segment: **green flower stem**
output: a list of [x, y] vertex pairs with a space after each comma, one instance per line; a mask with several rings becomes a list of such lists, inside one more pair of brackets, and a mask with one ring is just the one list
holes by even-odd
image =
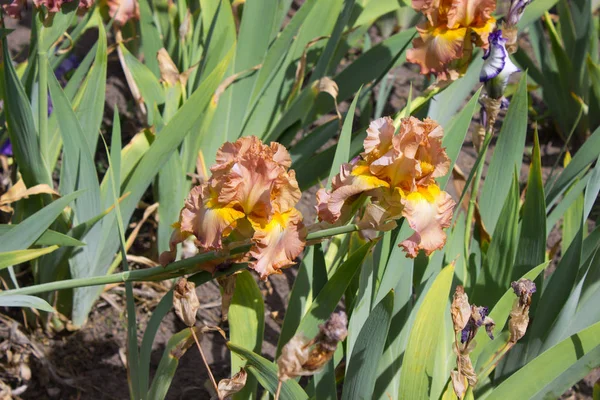
[[495, 353], [481, 370], [477, 375], [478, 381], [482, 381], [485, 377], [489, 376], [496, 367], [500, 361], [508, 352], [515, 344], [511, 342], [507, 342], [502, 348]]
[[[225, 259], [234, 255], [245, 253], [251, 249], [252, 243], [244, 243], [234, 247], [227, 252], [219, 251], [213, 251], [200, 254], [190, 258], [171, 263], [165, 267], [160, 266], [146, 269], [127, 271], [108, 275], [65, 280], [41, 284], [18, 289], [0, 292], [0, 296], [13, 295], [29, 295], [58, 290], [69, 289], [80, 287], [95, 286], [125, 282], [142, 281], [153, 281], [170, 279], [198, 271], [198, 264], [220, 259]], [[344, 226], [325, 229], [307, 234], [307, 240], [317, 240], [360, 230], [357, 225], [350, 224]], [[245, 267], [245, 264], [234, 264], [228, 268], [216, 273], [212, 277], [227, 275]], [[201, 274], [210, 274], [204, 270]]]
[[488, 130], [480, 151], [481, 160], [477, 168], [472, 187], [467, 213], [465, 234], [464, 238], [465, 256], [465, 261], [468, 263], [470, 252], [471, 230], [477, 198], [479, 190], [486, 156], [493, 133], [492, 129]]
[[48, 84], [47, 86], [48, 70], [47, 53], [45, 52], [38, 52], [37, 56], [38, 66], [38, 81], [39, 85], [38, 90], [38, 121], [40, 152], [42, 153], [42, 157], [45, 161], [46, 157], [45, 157], [48, 147]]

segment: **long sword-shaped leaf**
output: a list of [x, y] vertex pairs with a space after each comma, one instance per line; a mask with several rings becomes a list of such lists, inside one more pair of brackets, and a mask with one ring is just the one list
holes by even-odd
[[516, 279], [535, 266], [545, 262], [546, 238], [546, 209], [543, 183], [542, 178], [540, 147], [538, 136], [536, 131], [534, 137], [534, 145], [530, 170], [527, 186], [527, 191], [523, 208], [523, 216], [521, 224], [521, 228], [512, 279]]
[[[254, 278], [249, 271], [243, 271], [233, 279], [236, 279], [235, 290], [231, 303], [228, 316], [230, 335], [230, 340], [237, 345], [251, 350], [256, 353], [260, 353], [262, 348], [264, 329], [264, 304], [262, 294]], [[233, 396], [234, 399], [257, 399], [257, 383], [256, 379], [249, 376], [243, 390]], [[246, 366], [246, 361], [232, 354], [231, 361], [231, 374], [232, 376], [240, 370], [240, 368]]]
[[[593, 368], [599, 364], [600, 356], [600, 322], [562, 341], [537, 357], [494, 389], [487, 398], [491, 400], [513, 398], [542, 399], [547, 398], [555, 398], [562, 393], [555, 390], [557, 385], [561, 390], [569, 387], [589, 373]], [[577, 373], [573, 374], [571, 369], [576, 369]], [[558, 381], [563, 381], [559, 386]]]
[[429, 399], [430, 369], [432, 368], [438, 343], [439, 330], [437, 325], [444, 316], [448, 302], [448, 298], [454, 272], [454, 265], [449, 265], [442, 270], [427, 293], [419, 310], [412, 328], [404, 357], [404, 361], [401, 374], [399, 399]]
[[360, 96], [360, 89], [359, 89], [345, 117], [341, 133], [337, 145], [332, 165], [331, 167], [329, 181], [331, 182], [334, 176], [338, 174], [342, 165], [350, 161], [350, 149], [353, 121], [357, 102]]
[[12, 307], [33, 308], [48, 312], [55, 312], [52, 306], [42, 299], [34, 296], [26, 295], [9, 295], [0, 297], [0, 307]]
[[78, 94], [73, 101], [73, 105], [84, 134], [85, 139], [89, 147], [91, 154], [95, 154], [101, 125], [104, 112], [104, 107], [106, 87], [107, 66], [108, 58], [106, 33], [102, 22], [98, 16], [97, 26], [98, 28], [98, 42], [94, 63], [89, 73], [84, 81]]
[[[228, 341], [227, 346], [231, 351], [247, 361], [247, 369], [267, 391], [274, 395], [276, 392], [278, 384], [277, 369], [276, 365], [259, 355], [251, 351]], [[282, 383], [280, 399], [295, 400], [301, 400], [309, 398], [304, 391], [294, 379], [290, 379]]]
[[[40, 237], [32, 245], [41, 246], [50, 246], [54, 245], [61, 246], [71, 246], [75, 247], [80, 246], [84, 246], [84, 243], [70, 236], [48, 229], [42, 233]], [[18, 227], [18, 224], [13, 224], [9, 225], [5, 224], [0, 224], [0, 237]]]
[[363, 245], [350, 255], [348, 259], [338, 268], [333, 276], [328, 281], [314, 301], [310, 308], [306, 313], [297, 330], [298, 333], [302, 333], [307, 337], [314, 337], [318, 332], [318, 325], [327, 320], [338, 304], [350, 282], [361, 266], [367, 254], [375, 243], [370, 242]]
[[19, 166], [19, 170], [27, 187], [32, 187], [38, 184], [45, 184], [52, 185], [51, 175], [42, 156], [36, 128], [33, 117], [32, 110], [27, 95], [13, 66], [5, 36], [2, 41], [3, 61], [1, 65], [2, 69], [3, 83], [2, 88], [5, 101], [4, 108], [9, 137], [12, 143], [14, 156]]
[[180, 359], [190, 347], [194, 345], [194, 340], [190, 329], [186, 328], [171, 337], [166, 346], [156, 372], [151, 386], [147, 394], [146, 398], [151, 399], [165, 399]]
[[498, 141], [484, 181], [481, 190], [479, 205], [484, 225], [489, 232], [493, 232], [497, 224], [506, 194], [510, 190], [513, 179], [512, 173], [507, 175], [506, 171], [511, 171], [515, 168], [520, 169], [522, 161], [527, 129], [527, 111], [528, 107], [527, 98], [527, 76], [523, 74], [515, 94], [512, 98], [509, 108], [498, 137]]
[[66, 206], [79, 196], [83, 192], [79, 191], [70, 194], [56, 200], [31, 216], [9, 231], [0, 236], [0, 252], [11, 251], [15, 250], [26, 249], [34, 243], [42, 234], [55, 220], [61, 213]]
[[519, 199], [518, 176], [514, 170], [513, 175], [513, 182], [505, 199], [500, 215], [499, 221], [494, 231], [487, 256], [484, 262], [483, 267], [478, 277], [476, 286], [473, 295], [473, 301], [477, 304], [494, 304], [502, 296], [506, 289], [510, 284], [513, 275], [514, 261], [517, 248], [518, 234]]
[[53, 246], [36, 249], [18, 250], [0, 253], [0, 270], [15, 265], [35, 259], [44, 255], [53, 252], [60, 247], [55, 245]]
[[391, 321], [394, 299], [394, 292], [390, 291], [376, 307], [372, 311], [369, 315], [359, 334], [352, 351], [352, 356], [345, 379], [342, 399], [363, 399], [372, 398], [374, 388], [377, 376], [377, 369], [372, 367], [376, 365], [382, 354]]

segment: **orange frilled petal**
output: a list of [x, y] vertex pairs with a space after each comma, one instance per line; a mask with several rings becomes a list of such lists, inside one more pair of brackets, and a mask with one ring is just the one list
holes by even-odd
[[182, 243], [190, 234], [181, 231], [179, 222], [173, 224], [174, 231], [172, 233], [169, 243], [169, 250], [162, 252], [159, 256], [159, 262], [163, 267], [175, 260], [177, 252], [177, 244]]
[[367, 136], [363, 143], [365, 151], [362, 155], [363, 158], [368, 159], [377, 159], [385, 155], [392, 147], [392, 142], [395, 132], [395, 128], [393, 124], [393, 120], [389, 117], [382, 117], [371, 122], [367, 131]]
[[218, 201], [222, 204], [232, 204], [243, 210], [246, 215], [253, 215], [260, 218], [266, 218], [273, 212], [285, 212], [292, 208], [299, 200], [301, 195], [294, 172], [287, 170], [291, 164], [291, 159], [286, 149], [278, 143], [273, 143], [269, 146], [264, 145], [258, 138], [252, 136], [242, 138], [235, 142], [224, 144], [218, 152], [216, 159], [216, 165], [211, 168], [214, 179], [222, 183], [219, 189]]
[[249, 253], [255, 260], [250, 262], [250, 267], [254, 269], [264, 281], [270, 274], [279, 273], [281, 269], [295, 264], [295, 259], [300, 255], [304, 248], [306, 232], [302, 220], [302, 215], [294, 208], [283, 214], [276, 213], [268, 222], [250, 219], [255, 231], [252, 239], [255, 245]]
[[441, 177], [446, 175], [449, 171], [450, 161], [442, 145], [443, 129], [438, 123], [427, 117], [423, 122], [417, 120], [424, 133], [418, 149], [416, 157], [420, 161], [421, 176], [419, 177], [421, 184], [425, 184], [424, 179]]
[[463, 46], [467, 32], [467, 27], [460, 27], [456, 29], [449, 29], [444, 26], [436, 27], [428, 23], [422, 24], [417, 27], [420, 37], [413, 39], [413, 49], [409, 49], [407, 53], [407, 61], [420, 65], [422, 75], [432, 73], [438, 76], [439, 79], [446, 80], [451, 78], [452, 74], [449, 68], [449, 64], [453, 61], [461, 58], [463, 54]]
[[333, 179], [332, 192], [327, 194], [321, 191], [318, 195], [317, 211], [320, 220], [324, 220], [332, 223], [340, 219], [344, 205], [353, 197], [362, 193], [370, 191], [374, 189], [389, 187], [389, 183], [372, 174], [369, 168], [369, 165], [362, 161], [354, 166], [348, 163], [342, 165], [340, 173]]
[[407, 220], [410, 226], [415, 232], [412, 236], [407, 239], [400, 244], [407, 254], [407, 257], [413, 258], [417, 256], [419, 250], [424, 250], [425, 254], [429, 255], [434, 251], [442, 248], [446, 241], [446, 235], [443, 229], [449, 227], [452, 217], [455, 203], [449, 194], [443, 191], [435, 184], [432, 184], [427, 187], [421, 187], [416, 191], [408, 195], [404, 202], [404, 206], [403, 215]]
[[491, 14], [496, 10], [496, 0], [453, 0], [447, 15], [448, 20], [447, 25], [450, 28], [455, 28], [460, 26], [465, 27], [481, 27], [487, 24], [492, 19]]
[[228, 205], [226, 206], [219, 204], [216, 198], [217, 194], [207, 183], [193, 188], [185, 201], [185, 205], [180, 214], [180, 230], [188, 235], [193, 234], [196, 238], [196, 244], [205, 249], [218, 249], [222, 248], [222, 238], [226, 237], [235, 229], [238, 220], [245, 217], [244, 213]]

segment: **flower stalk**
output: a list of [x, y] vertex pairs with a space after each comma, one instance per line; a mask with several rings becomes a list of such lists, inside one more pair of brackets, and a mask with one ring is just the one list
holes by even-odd
[[[164, 280], [181, 276], [197, 271], [200, 264], [219, 259], [227, 258], [231, 256], [246, 253], [253, 244], [245, 243], [231, 248], [229, 252], [217, 251], [211, 251], [197, 255], [193, 257], [171, 263], [165, 267], [160, 266], [152, 268], [128, 271], [107, 275], [58, 281], [0, 292], [0, 296], [8, 295], [25, 294], [30, 295], [59, 290], [119, 283], [123, 282]], [[307, 241], [324, 239], [334, 236], [357, 231], [359, 230], [358, 225], [350, 224], [344, 226], [325, 229], [307, 234]], [[205, 271], [201, 272], [214, 278], [231, 274], [247, 266], [244, 264], [234, 264], [230, 267], [212, 274]]]

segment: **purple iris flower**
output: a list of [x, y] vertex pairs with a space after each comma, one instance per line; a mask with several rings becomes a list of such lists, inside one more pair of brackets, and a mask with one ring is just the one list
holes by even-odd
[[487, 93], [491, 98], [498, 99], [502, 98], [507, 85], [510, 75], [521, 70], [511, 61], [505, 46], [507, 41], [502, 36], [502, 31], [498, 30], [489, 35], [489, 48], [483, 56], [484, 62], [480, 75], [480, 82], [483, 82]]
[[522, 16], [527, 5], [531, 3], [531, 0], [512, 0], [509, 10], [506, 16], [506, 23], [510, 26], [516, 26]]
[[62, 61], [60, 65], [55, 69], [55, 75], [58, 80], [62, 80], [67, 73], [77, 68], [80, 64], [80, 60], [77, 56], [72, 54]]
[[0, 145], [0, 155], [9, 156], [9, 157], [13, 155], [12, 149], [12, 145], [9, 139], [8, 138], [5, 142]]

